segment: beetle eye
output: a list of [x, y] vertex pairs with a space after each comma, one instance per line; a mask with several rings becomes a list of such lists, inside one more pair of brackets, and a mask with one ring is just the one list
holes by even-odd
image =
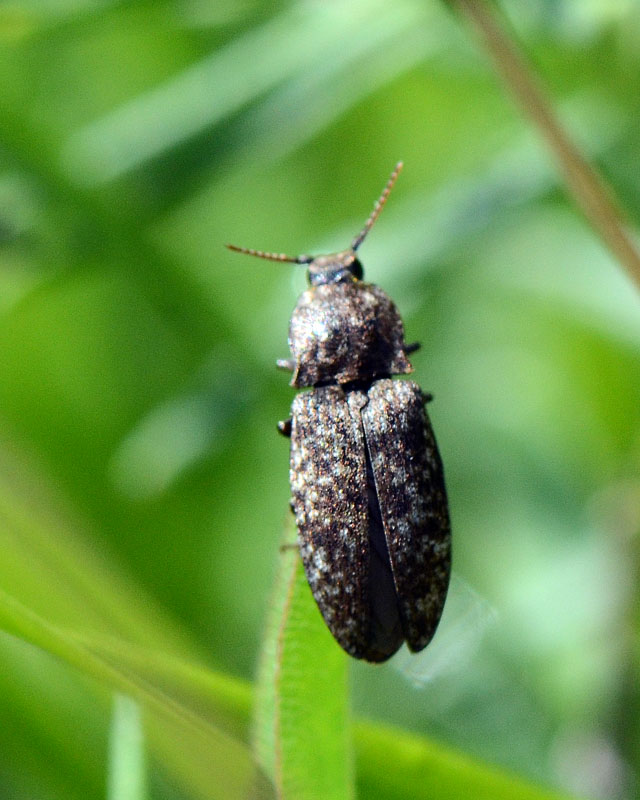
[[363, 276], [363, 268], [361, 263], [358, 259], [354, 259], [354, 261], [349, 265], [349, 269], [353, 276], [358, 280], [362, 280]]

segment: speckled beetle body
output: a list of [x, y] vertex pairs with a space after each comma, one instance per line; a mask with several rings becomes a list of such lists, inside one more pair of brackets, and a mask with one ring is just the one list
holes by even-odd
[[269, 259], [308, 264], [310, 288], [301, 295], [291, 318], [288, 340], [293, 359], [278, 361], [280, 367], [293, 371], [292, 386], [309, 389], [294, 398], [291, 419], [278, 427], [291, 438], [290, 477], [300, 550], [310, 588], [328, 627], [340, 645], [352, 656], [378, 663], [391, 657], [405, 640], [412, 651], [419, 651], [429, 643], [439, 622], [449, 583], [451, 558], [449, 518], [442, 464], [424, 405], [429, 399], [412, 380], [394, 381], [391, 376], [413, 371], [406, 355], [418, 347], [405, 344], [403, 324], [395, 305], [379, 287], [365, 283], [356, 251], [379, 215], [402, 165], [398, 164], [365, 226], [347, 250], [332, 255], [295, 257], [231, 247], [236, 250]]

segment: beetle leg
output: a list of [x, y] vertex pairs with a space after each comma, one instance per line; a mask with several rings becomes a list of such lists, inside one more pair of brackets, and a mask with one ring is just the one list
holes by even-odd
[[288, 438], [291, 436], [292, 422], [291, 418], [283, 421], [278, 422], [277, 428], [281, 434]]
[[276, 364], [277, 368], [286, 371], [293, 372], [295, 368], [295, 363], [293, 359], [277, 359]]
[[421, 345], [419, 342], [412, 342], [414, 343], [404, 344], [403, 349], [406, 356], [420, 349]]
[[422, 396], [423, 404], [426, 404], [425, 405], [433, 400], [434, 398], [433, 394], [432, 394], [428, 392], [422, 392]]

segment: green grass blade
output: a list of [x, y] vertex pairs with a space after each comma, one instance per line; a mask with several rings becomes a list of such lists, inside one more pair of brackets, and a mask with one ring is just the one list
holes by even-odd
[[104, 653], [100, 644], [49, 623], [0, 590], [0, 628], [37, 646], [104, 685], [129, 695], [145, 705], [153, 722], [151, 733], [164, 762], [173, 766], [195, 796], [204, 800], [243, 799], [249, 797], [269, 797], [269, 787], [256, 770], [249, 750], [240, 742], [222, 731], [201, 713], [187, 706], [169, 690], [148, 681], [146, 676], [119, 658]]
[[126, 695], [116, 694], [114, 698], [110, 735], [107, 795], [107, 800], [143, 800], [147, 797], [146, 784], [146, 771], [144, 747], [144, 737], [139, 705]]
[[311, 595], [298, 553], [289, 548], [280, 555], [281, 563], [265, 640], [256, 702], [255, 739], [259, 762], [275, 783], [280, 796], [285, 800], [345, 800], [354, 797], [351, 756], [350, 727], [347, 692], [347, 658], [334, 641], [322, 621]]
[[415, 735], [389, 727], [361, 722], [354, 729], [358, 780], [358, 797], [363, 800], [459, 800], [466, 797], [475, 800], [570, 800], [568, 795], [543, 789], [497, 769], [478, 762], [472, 758]]

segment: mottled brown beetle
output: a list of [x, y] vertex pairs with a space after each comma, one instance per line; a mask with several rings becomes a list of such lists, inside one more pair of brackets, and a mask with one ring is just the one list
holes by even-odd
[[430, 642], [441, 616], [449, 582], [451, 558], [449, 517], [441, 460], [424, 405], [429, 399], [414, 382], [392, 380], [390, 376], [413, 371], [406, 356], [420, 345], [405, 345], [403, 323], [393, 302], [379, 287], [363, 282], [363, 270], [356, 253], [378, 216], [403, 164], [398, 163], [363, 229], [345, 251], [329, 255], [292, 257], [228, 245], [229, 249], [268, 259], [307, 265], [310, 288], [301, 295], [290, 321], [289, 344], [293, 359], [278, 361], [278, 366], [293, 372], [292, 387], [313, 387], [294, 398], [291, 419], [278, 425], [282, 433], [291, 437], [290, 477], [300, 550], [309, 584], [323, 617], [336, 640], [352, 656], [380, 663], [394, 654], [405, 640], [412, 651], [420, 651]]

